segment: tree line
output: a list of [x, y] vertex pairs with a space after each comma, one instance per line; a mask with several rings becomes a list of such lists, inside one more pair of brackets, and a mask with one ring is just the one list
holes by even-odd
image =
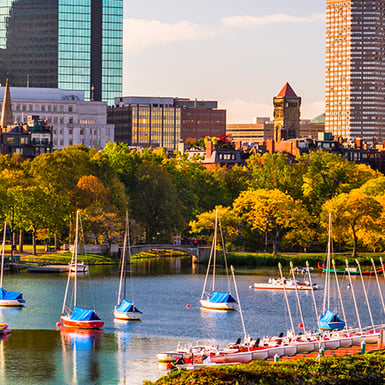
[[[215, 209], [218, 209], [222, 228], [228, 246], [247, 250], [266, 249], [276, 253], [279, 248], [311, 249], [323, 244], [327, 236], [328, 212], [332, 213], [334, 238], [340, 247], [352, 247], [354, 254], [359, 246], [378, 251], [385, 249], [385, 237], [382, 230], [385, 224], [385, 176], [367, 166], [346, 161], [340, 156], [324, 152], [316, 152], [293, 159], [284, 154], [251, 154], [245, 166], [235, 166], [231, 169], [219, 168], [208, 171], [200, 161], [188, 159], [187, 154], [176, 153], [172, 158], [163, 150], [134, 150], [124, 144], [110, 143], [100, 152], [84, 146], [70, 146], [55, 152], [38, 156], [30, 161], [19, 162], [17, 157], [0, 156], [0, 218], [8, 222], [13, 234], [31, 233], [35, 252], [37, 239], [58, 245], [73, 242], [75, 210], [80, 209], [87, 242], [110, 243], [122, 235], [124, 214], [127, 209], [132, 220], [132, 242], [161, 243], [172, 242], [175, 236], [210, 238], [214, 224]], [[22, 248], [22, 236], [19, 243]]]

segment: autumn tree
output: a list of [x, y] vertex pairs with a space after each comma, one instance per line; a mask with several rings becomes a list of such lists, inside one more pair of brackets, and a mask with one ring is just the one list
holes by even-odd
[[213, 236], [215, 225], [215, 220], [216, 214], [218, 217], [218, 221], [219, 227], [222, 231], [224, 239], [224, 243], [226, 244], [226, 238], [230, 239], [234, 239], [238, 237], [239, 230], [238, 229], [239, 223], [239, 219], [234, 213], [231, 208], [227, 207], [220, 206], [216, 206], [214, 210], [203, 213], [197, 216], [196, 220], [189, 223], [191, 230], [190, 232], [194, 234], [204, 234], [207, 238], [209, 234]]
[[277, 248], [279, 239], [284, 233], [288, 233], [299, 228], [306, 229], [306, 222], [309, 216], [304, 206], [299, 201], [295, 201], [292, 197], [276, 189], [272, 190], [261, 189], [259, 190], [251, 190], [242, 192], [239, 197], [235, 201], [233, 205], [234, 210], [239, 216], [242, 222], [248, 225], [252, 230], [256, 230], [265, 234], [267, 240], [269, 235], [271, 236], [273, 245], [273, 255], [277, 255]]
[[347, 193], [343, 193], [326, 202], [323, 206], [322, 210], [321, 219], [322, 223], [326, 227], [328, 223], [328, 214], [331, 213], [333, 225], [333, 236], [338, 241], [346, 240], [347, 237], [351, 237], [353, 242], [353, 257], [357, 256], [357, 243], [367, 232], [376, 230], [376, 220], [381, 216], [382, 210], [381, 204], [374, 198], [367, 195], [357, 189]]

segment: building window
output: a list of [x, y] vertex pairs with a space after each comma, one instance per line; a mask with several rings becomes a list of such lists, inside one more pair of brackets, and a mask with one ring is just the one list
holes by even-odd
[[60, 124], [64, 124], [64, 117], [60, 117]]
[[74, 106], [70, 105], [68, 107], [68, 112], [72, 112], [73, 111], [73, 107]]
[[43, 104], [41, 107], [41, 111], [44, 112], [45, 112], [45, 107]]
[[9, 144], [16, 144], [17, 142], [17, 138], [15, 137], [6, 137], [6, 143]]
[[71, 124], [73, 124], [73, 117], [69, 117], [68, 123]]
[[82, 127], [80, 130], [80, 135], [84, 135], [84, 130]]

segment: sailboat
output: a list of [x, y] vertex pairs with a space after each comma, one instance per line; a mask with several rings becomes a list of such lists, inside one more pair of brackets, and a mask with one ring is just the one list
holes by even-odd
[[26, 305], [26, 301], [22, 298], [22, 293], [18, 292], [7, 291], [3, 287], [4, 264], [5, 243], [6, 237], [6, 231], [7, 225], [5, 221], [4, 226], [2, 246], [1, 266], [0, 287], [0, 306], [5, 307], [22, 307]]
[[[122, 320], [140, 320], [143, 313], [134, 306], [134, 301], [130, 302], [126, 300], [126, 286], [127, 266], [126, 260], [127, 240], [128, 238], [128, 254], [129, 258], [128, 263], [130, 274], [130, 280], [133, 284], [132, 276], [131, 263], [131, 250], [129, 238], [130, 237], [129, 228], [128, 214], [126, 212], [126, 221], [123, 248], [122, 258], [121, 265], [120, 280], [118, 296], [117, 305], [114, 310], [115, 319]], [[122, 285], [123, 287], [123, 297], [122, 294]]]
[[63, 304], [62, 310], [62, 314], [60, 318], [61, 324], [66, 327], [70, 327], [92, 329], [97, 329], [103, 327], [104, 323], [97, 314], [94, 310], [90, 310], [78, 307], [77, 304], [77, 274], [78, 252], [78, 244], [79, 222], [79, 210], [76, 213], [76, 230], [74, 246], [74, 250], [71, 262], [74, 262], [75, 269], [74, 276], [74, 299], [72, 308], [66, 305], [67, 296], [70, 282], [71, 278], [71, 271], [69, 270], [66, 289]]
[[[217, 239], [218, 217], [218, 213], [216, 210], [215, 223], [215, 227], [213, 240], [208, 264], [205, 280], [200, 301], [202, 308], [206, 309], [217, 310], [236, 310], [237, 303], [233, 296], [231, 295], [230, 290], [230, 281], [228, 273], [225, 250], [222, 236], [222, 243], [224, 254], [226, 273], [228, 277], [228, 292], [223, 292], [215, 291], [215, 279], [216, 257]], [[212, 283], [211, 292], [206, 291], [206, 287], [210, 270], [211, 264], [213, 258], [213, 266]]]
[[326, 331], [341, 330], [345, 328], [345, 321], [339, 318], [337, 314], [330, 310], [330, 272], [333, 270], [330, 268], [331, 256], [331, 213], [329, 213], [329, 222], [328, 239], [327, 260], [327, 264], [325, 278], [325, 290], [324, 295], [323, 306], [324, 314], [320, 317], [319, 322], [319, 329], [322, 331]]

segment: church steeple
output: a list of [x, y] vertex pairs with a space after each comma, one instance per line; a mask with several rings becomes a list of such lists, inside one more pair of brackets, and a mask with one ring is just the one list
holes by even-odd
[[0, 122], [0, 127], [2, 131], [8, 126], [12, 125], [14, 122], [12, 108], [12, 107], [9, 84], [7, 78], [5, 89], [2, 107]]

